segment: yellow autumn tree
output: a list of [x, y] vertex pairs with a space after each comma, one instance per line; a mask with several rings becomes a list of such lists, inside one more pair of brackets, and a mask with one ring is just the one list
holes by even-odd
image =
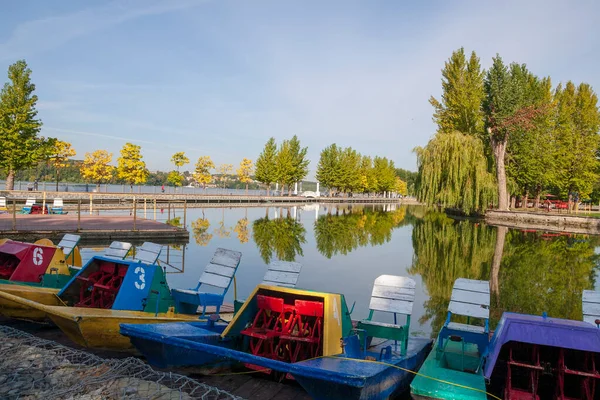
[[237, 171], [237, 174], [239, 178], [240, 182], [245, 183], [246, 189], [246, 195], [248, 191], [248, 183], [252, 181], [250, 176], [253, 172], [253, 163], [251, 159], [243, 158]]
[[83, 164], [80, 169], [80, 173], [85, 180], [96, 184], [98, 189], [99, 189], [101, 183], [107, 182], [111, 180], [114, 174], [115, 168], [111, 165], [113, 154], [105, 150], [97, 150], [92, 153], [86, 153]]
[[176, 166], [176, 170], [170, 172], [167, 178], [168, 182], [175, 186], [182, 186], [184, 181], [184, 176], [180, 173], [179, 168], [184, 165], [189, 163], [189, 159], [184, 152], [177, 152], [172, 156], [171, 161]]
[[126, 143], [120, 152], [121, 156], [118, 159], [117, 173], [119, 178], [131, 185], [131, 190], [134, 184], [141, 184], [145, 183], [149, 175], [149, 171], [147, 170], [145, 162], [142, 159], [141, 146], [130, 143]]
[[397, 176], [395, 179], [394, 191], [399, 194], [403, 196], [407, 196], [407, 183]]
[[70, 143], [62, 141], [57, 139], [54, 142], [53, 148], [51, 154], [48, 159], [50, 164], [55, 167], [56, 171], [56, 191], [58, 191], [58, 187], [60, 178], [60, 170], [68, 165], [67, 164], [68, 158], [72, 157], [76, 155], [76, 151], [72, 148]]
[[220, 164], [217, 170], [220, 175], [219, 179], [223, 185], [223, 188], [225, 188], [225, 183], [228, 179], [227, 175], [231, 174], [233, 170], [233, 165], [231, 164]]
[[215, 168], [215, 165], [209, 156], [200, 156], [195, 166], [195, 170], [193, 176], [196, 181], [204, 187], [212, 181], [212, 176], [210, 170]]

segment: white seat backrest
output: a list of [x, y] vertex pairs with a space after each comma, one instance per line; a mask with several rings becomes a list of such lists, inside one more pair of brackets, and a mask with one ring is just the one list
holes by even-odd
[[2, 208], [6, 208], [6, 198], [4, 197], [0, 197], [0, 207]]
[[55, 198], [53, 202], [53, 207], [59, 208], [64, 206], [62, 198]]
[[376, 279], [374, 284], [369, 308], [371, 310], [402, 314], [407, 315], [411, 315], [415, 296], [415, 281], [410, 278], [400, 276], [386, 275], [381, 275]]
[[212, 286], [224, 289], [228, 288], [240, 262], [242, 254], [241, 252], [218, 248], [215, 253], [210, 263], [206, 267], [199, 280], [201, 284]]
[[159, 257], [162, 250], [162, 245], [149, 242], [144, 242], [141, 247], [136, 248], [136, 254], [133, 260], [141, 262], [150, 265], [152, 265], [156, 263]]
[[278, 261], [273, 261], [268, 267], [267, 273], [265, 275], [262, 283], [267, 285], [287, 287], [293, 288], [296, 286], [302, 266], [302, 264], [296, 262]]
[[65, 234], [62, 239], [58, 244], [57, 247], [61, 248], [62, 249], [65, 256], [66, 257], [70, 256], [70, 255], [79, 242], [80, 241], [80, 237], [79, 235], [69, 234]]
[[35, 204], [36, 200], [35, 198], [28, 198], [26, 201], [25, 206], [33, 206]]
[[448, 310], [453, 314], [476, 318], [489, 319], [490, 294], [489, 283], [488, 281], [460, 278], [455, 281]]
[[595, 320], [600, 320], [600, 293], [592, 290], [584, 290], [582, 297], [583, 319], [584, 321], [592, 324], [597, 327]]
[[105, 251], [105, 256], [110, 257], [122, 259], [126, 257], [130, 250], [133, 245], [130, 243], [117, 241], [113, 241], [110, 245]]

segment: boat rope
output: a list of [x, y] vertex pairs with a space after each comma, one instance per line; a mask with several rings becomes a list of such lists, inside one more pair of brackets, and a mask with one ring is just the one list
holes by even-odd
[[[499, 400], [503, 400], [503, 399], [495, 395], [484, 390], [480, 389], [433, 377], [405, 368], [392, 364], [380, 361], [357, 359], [351, 359], [354, 361], [368, 363], [373, 363], [395, 368], [399, 370], [413, 374], [428, 379], [453, 386], [457, 387], [482, 393], [492, 398]], [[256, 373], [261, 372], [268, 372], [273, 369], [269, 368], [255, 370], [214, 374], [209, 374], [215, 376], [220, 376], [239, 375]], [[324, 358], [340, 358], [335, 356], [320, 356], [302, 360], [304, 362]]]

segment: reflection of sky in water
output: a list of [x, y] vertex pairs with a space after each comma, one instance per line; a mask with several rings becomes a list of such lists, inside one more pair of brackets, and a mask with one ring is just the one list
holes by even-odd
[[[462, 277], [489, 279], [496, 236], [496, 228], [464, 221], [459, 222], [449, 219], [442, 213], [425, 213], [423, 208], [409, 207], [405, 217], [382, 229], [382, 233], [390, 232], [390, 240], [380, 245], [368, 244], [354, 248], [344, 255], [331, 243], [335, 254], [329, 259], [318, 250], [314, 226], [318, 214], [323, 218], [330, 211], [333, 224], [344, 218], [342, 210], [348, 211], [348, 205], [321, 205], [312, 204], [301, 207], [277, 207], [187, 208], [187, 229], [192, 232], [192, 223], [200, 218], [208, 219], [210, 225], [206, 232], [213, 236], [205, 247], [197, 244], [192, 233], [189, 244], [185, 246], [185, 267], [182, 273], [167, 267], [169, 285], [173, 288], [193, 288], [206, 265], [218, 247], [241, 251], [243, 255], [237, 274], [237, 298], [244, 299], [261, 282], [267, 267], [253, 236], [253, 223], [268, 214], [269, 220], [290, 216], [304, 227], [304, 242], [301, 246], [303, 255], [297, 255], [295, 261], [304, 264], [298, 282], [298, 288], [344, 294], [349, 308], [356, 302], [352, 318], [357, 320], [367, 316], [370, 296], [374, 279], [383, 274], [410, 276], [416, 281], [416, 295], [411, 322], [411, 331], [431, 333], [432, 318], [420, 326], [419, 319], [426, 314], [425, 306], [430, 292], [438, 298], [429, 304], [429, 314], [440, 324], [444, 319], [454, 278]], [[539, 313], [549, 307], [556, 313], [569, 313], [576, 319], [574, 309], [580, 306], [581, 290], [592, 284], [597, 272], [590, 269], [595, 263], [592, 259], [593, 251], [600, 239], [592, 237], [558, 236], [510, 230], [507, 238], [498, 277], [500, 286], [500, 309], [492, 309], [492, 320], [498, 319], [505, 305], [514, 311]], [[165, 247], [160, 259], [181, 268], [183, 252], [181, 248]], [[243, 217], [248, 219], [248, 242], [240, 243], [234, 228]], [[563, 284], [566, 265], [575, 268], [579, 278], [571, 283]], [[560, 308], [559, 299], [542, 295], [556, 290], [555, 295], [569, 296], [569, 303]], [[338, 224], [326, 227], [335, 234], [341, 226], [353, 227], [356, 238], [357, 221], [352, 219], [348, 225]], [[84, 260], [102, 250], [85, 248], [82, 252]], [[355, 209], [381, 210], [385, 206], [357, 205]], [[376, 312], [376, 319], [391, 322], [391, 316]], [[234, 301], [233, 284], [226, 296], [226, 302]], [[417, 241], [418, 259], [414, 259], [413, 239]], [[413, 261], [417, 262], [413, 268], [415, 276], [408, 275]], [[421, 271], [428, 280], [424, 283], [417, 271]], [[553, 287], [536, 288], [541, 285], [558, 285]], [[183, 216], [183, 210], [177, 209], [177, 216]], [[166, 219], [166, 209], [159, 219]], [[376, 215], [375, 221], [386, 220]], [[277, 259], [275, 250], [271, 260]], [[552, 315], [563, 318], [568, 315]], [[345, 245], [344, 239], [337, 244]]]

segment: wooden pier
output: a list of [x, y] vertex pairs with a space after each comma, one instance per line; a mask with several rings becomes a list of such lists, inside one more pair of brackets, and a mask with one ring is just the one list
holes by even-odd
[[21, 215], [1, 214], [0, 219], [0, 237], [9, 237], [15, 239], [37, 237], [52, 237], [65, 233], [77, 233], [86, 239], [105, 240], [150, 240], [159, 242], [167, 240], [171, 243], [187, 243], [189, 239], [189, 232], [185, 229], [169, 225], [161, 222], [140, 218], [135, 219], [130, 216], [106, 216], [68, 215]]

